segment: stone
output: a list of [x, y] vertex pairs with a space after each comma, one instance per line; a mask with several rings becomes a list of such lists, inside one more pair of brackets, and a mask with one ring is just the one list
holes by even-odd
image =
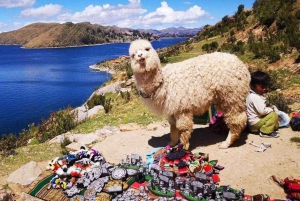
[[32, 161], [31, 161], [20, 168], [15, 171], [11, 173], [7, 179], [7, 182], [20, 184], [24, 186], [26, 186], [30, 184], [42, 173], [42, 169], [38, 166], [36, 162]]
[[104, 109], [105, 108], [101, 105], [97, 105], [97, 106], [92, 107], [94, 108], [89, 109], [87, 113], [87, 117], [90, 118], [97, 114], [98, 112]]
[[83, 145], [83, 144], [75, 142], [72, 142], [72, 143], [66, 146], [66, 150], [70, 152], [75, 152], [81, 149], [80, 148], [80, 147], [85, 145]]
[[73, 110], [76, 114], [77, 112], [77, 119], [76, 119], [78, 123], [83, 121], [87, 119], [88, 117], [88, 113], [87, 109], [85, 105], [81, 105], [83, 106], [77, 107], [77, 108]]
[[122, 88], [121, 87], [120, 92], [124, 92], [122, 93], [126, 92], [130, 92], [131, 90], [131, 88]]
[[130, 85], [134, 84], [134, 79], [132, 78], [130, 79], [128, 79], [125, 83], [126, 86], [132, 86]]
[[22, 192], [19, 199], [16, 201], [43, 201], [43, 200], [32, 196], [23, 192]]
[[113, 93], [115, 93], [120, 90], [122, 82], [123, 84], [124, 82], [125, 81], [120, 81], [115, 83], [102, 87], [94, 92], [89, 98], [90, 99], [95, 95], [103, 95], [110, 92]]

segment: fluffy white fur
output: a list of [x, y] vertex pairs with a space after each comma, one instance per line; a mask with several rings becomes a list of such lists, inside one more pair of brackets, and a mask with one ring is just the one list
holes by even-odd
[[170, 124], [171, 146], [176, 145], [179, 141], [183, 144], [185, 149], [189, 149], [189, 141], [193, 127], [193, 115], [201, 115], [205, 113], [212, 103], [220, 111], [224, 113], [225, 120], [230, 130], [226, 140], [218, 148], [227, 148], [238, 138], [246, 123], [245, 100], [249, 90], [250, 74], [247, 68], [235, 55], [217, 52], [203, 55], [180, 62], [167, 65], [162, 69], [159, 58], [149, 41], [140, 39], [132, 42], [129, 49], [129, 53], [131, 58], [131, 65], [138, 90], [140, 92], [142, 101], [154, 112], [160, 115], [167, 116]]

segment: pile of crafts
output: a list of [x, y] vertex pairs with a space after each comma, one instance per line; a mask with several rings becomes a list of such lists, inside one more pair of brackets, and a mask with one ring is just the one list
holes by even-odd
[[107, 162], [101, 153], [93, 149], [87, 150], [83, 147], [78, 151], [53, 159], [49, 164], [48, 169], [53, 171], [54, 175], [49, 184], [47, 189], [56, 189], [61, 190], [67, 195], [70, 200], [169, 200], [189, 200], [193, 201], [218, 200], [245, 200], [244, 189], [238, 190], [234, 189], [229, 186], [219, 186], [220, 179], [219, 173], [224, 167], [218, 164], [216, 160], [209, 160], [209, 155], [205, 153], [192, 153], [183, 149], [181, 143], [174, 147], [166, 147], [157, 149], [146, 156], [147, 161], [143, 161], [141, 156], [135, 154], [129, 155], [118, 164], [116, 165]]

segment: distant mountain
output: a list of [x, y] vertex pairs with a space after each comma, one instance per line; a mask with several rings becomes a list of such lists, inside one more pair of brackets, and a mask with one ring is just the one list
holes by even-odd
[[78, 23], [76, 24], [69, 22], [63, 24], [55, 23], [35, 23], [24, 27], [18, 30], [2, 33], [0, 35], [0, 44], [16, 44], [21, 45], [26, 48], [66, 47], [71, 46], [78, 46], [108, 43], [125, 42], [129, 42], [138, 38], [144, 38], [150, 40], [155, 40], [159, 37], [154, 36], [150, 33], [141, 32], [137, 30], [131, 29], [125, 29], [119, 28], [115, 26], [104, 26], [88, 23], [90, 22]]
[[175, 28], [170, 28], [162, 30], [145, 30], [141, 29], [137, 30], [126, 28], [121, 28], [114, 26], [103, 26], [86, 22], [76, 24], [69, 22], [63, 24], [55, 23], [34, 23], [14, 31], [6, 32], [0, 34], [0, 44], [12, 44], [21, 45], [26, 48], [42, 48], [59, 47], [80, 46], [98, 44], [106, 43], [129, 42], [138, 38], [141, 38], [151, 40], [156, 40], [162, 37], [191, 37], [196, 35], [203, 28], [189, 29], [183, 27]]
[[191, 28], [177, 27], [179, 28], [171, 27], [173, 28], [168, 28], [160, 30], [148, 29], [147, 30], [139, 29], [137, 29], [141, 32], [149, 33], [153, 35], [153, 36], [160, 37], [192, 37], [196, 35], [199, 32], [203, 30], [203, 27], [197, 28]]

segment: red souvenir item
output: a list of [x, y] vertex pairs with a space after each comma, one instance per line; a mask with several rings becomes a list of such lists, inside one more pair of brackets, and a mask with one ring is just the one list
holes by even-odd
[[287, 186], [287, 187], [286, 191], [291, 192], [299, 192], [300, 194], [300, 184], [293, 183], [289, 183]]

